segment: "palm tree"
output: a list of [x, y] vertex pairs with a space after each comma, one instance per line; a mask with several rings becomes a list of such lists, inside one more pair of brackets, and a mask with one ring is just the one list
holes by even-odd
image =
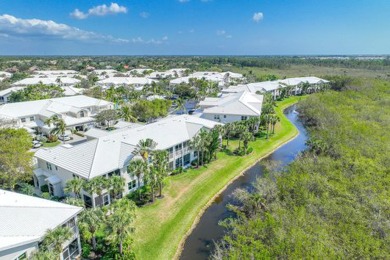
[[63, 201], [63, 202], [67, 204], [79, 207], [85, 207], [85, 204], [83, 200], [78, 198], [68, 197]]
[[227, 148], [229, 145], [229, 141], [231, 137], [234, 133], [236, 129], [236, 124], [232, 123], [227, 123], [226, 125], [225, 123], [224, 129], [225, 127], [226, 143]]
[[154, 202], [155, 196], [155, 190], [159, 183], [159, 176], [158, 178], [159, 173], [158, 169], [154, 167], [150, 167], [145, 174], [145, 180], [148, 186], [150, 186], [151, 191], [152, 195], [151, 201]]
[[150, 152], [157, 146], [157, 143], [153, 140], [149, 138], [142, 140], [140, 140], [133, 152], [133, 155], [138, 155], [142, 157], [142, 158], [145, 162], [148, 160]]
[[[45, 122], [50, 128], [53, 123], [54, 127], [50, 132], [51, 135], [56, 135], [60, 134], [61, 135], [65, 135], [66, 127], [67, 127], [64, 120], [56, 115], [51, 116], [53, 117], [48, 118]], [[65, 140], [64, 141], [65, 143]]]
[[163, 180], [167, 177], [168, 173], [168, 152], [165, 150], [158, 150], [153, 152], [152, 157], [152, 167], [156, 169], [157, 173], [157, 181], [159, 188], [159, 194], [160, 198], [162, 195]]
[[128, 173], [129, 175], [133, 174], [136, 175], [137, 179], [138, 187], [138, 194], [140, 200], [141, 198], [141, 188], [140, 190], [141, 182], [141, 177], [147, 170], [147, 166], [146, 162], [141, 159], [133, 159], [135, 160], [131, 160], [129, 165], [128, 168]]
[[194, 136], [190, 142], [190, 147], [195, 150], [197, 151], [197, 169], [199, 166], [200, 162], [200, 158], [201, 142], [201, 138], [199, 134], [198, 134]]
[[64, 243], [70, 239], [73, 235], [73, 233], [69, 227], [61, 227], [63, 226], [51, 230], [49, 229], [46, 233], [44, 238], [43, 245], [46, 251], [48, 251], [52, 250], [57, 254], [58, 258], [59, 260], [60, 258], [59, 254], [61, 253], [63, 248], [62, 247]]
[[77, 198], [81, 198], [81, 191], [83, 188], [85, 184], [85, 180], [80, 178], [75, 178], [68, 181], [67, 180], [66, 186], [64, 189], [65, 192], [70, 193], [74, 193], [76, 197]]
[[123, 190], [124, 190], [125, 180], [123, 177], [119, 176], [112, 176], [109, 180], [109, 184], [111, 192], [111, 198], [114, 199], [115, 199], [122, 196]]
[[186, 110], [185, 103], [186, 103], [184, 99], [180, 98], [177, 98], [179, 99], [176, 99], [175, 103], [177, 107], [177, 110], [182, 110], [184, 114], [185, 113], [186, 114], [187, 113]]
[[210, 139], [207, 131], [203, 129], [201, 129], [200, 133], [199, 131], [200, 141], [200, 147], [202, 154], [202, 159], [201, 164], [204, 165], [205, 153], [209, 144], [210, 144]]
[[242, 140], [244, 148], [244, 154], [248, 153], [247, 152], [248, 146], [249, 141], [252, 141], [254, 136], [253, 135], [251, 132], [247, 131], [243, 132], [240, 136], [241, 141]]
[[91, 208], [89, 209], [85, 209], [82, 213], [78, 219], [78, 223], [80, 228], [83, 233], [83, 237], [88, 240], [92, 241], [92, 244], [93, 250], [96, 250], [96, 233], [99, 229], [101, 227], [104, 216], [103, 212], [101, 208]]
[[57, 258], [57, 254], [52, 251], [48, 251], [40, 250], [33, 253], [33, 255], [28, 259], [33, 260], [51, 260]]
[[137, 118], [133, 115], [131, 108], [129, 105], [123, 105], [120, 110], [119, 113], [120, 117], [127, 122], [137, 122]]
[[123, 244], [130, 236], [134, 231], [133, 223], [135, 218], [135, 211], [136, 207], [133, 201], [127, 200], [117, 200], [111, 207], [111, 214], [107, 218], [107, 223], [106, 227], [108, 236], [106, 238], [109, 242], [118, 245], [120, 255], [123, 256]]
[[236, 125], [236, 132], [239, 136], [239, 148], [238, 146], [239, 150], [241, 148], [241, 144], [242, 138], [241, 137], [244, 132], [247, 131], [247, 127], [243, 124], [239, 123], [241, 124]]
[[101, 197], [103, 192], [107, 187], [108, 189], [108, 179], [102, 176], [101, 176], [93, 178], [91, 181], [90, 180], [87, 184], [87, 189], [91, 196], [93, 197], [94, 192], [95, 193], [98, 195], [99, 199], [103, 204], [103, 202]]
[[280, 122], [280, 118], [276, 115], [271, 115], [270, 122], [270, 123], [272, 126], [272, 134], [276, 133], [275, 132], [275, 124], [276, 126], [277, 122]]

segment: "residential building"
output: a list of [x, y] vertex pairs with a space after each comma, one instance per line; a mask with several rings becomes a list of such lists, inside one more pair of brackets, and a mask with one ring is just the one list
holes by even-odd
[[78, 228], [76, 224], [77, 216], [82, 210], [82, 208], [73, 206], [66, 204], [40, 198], [17, 193], [0, 189], [0, 260], [17, 259], [29, 259], [30, 256], [39, 249], [39, 245], [43, 240], [48, 229], [52, 230], [58, 227], [65, 226], [69, 227], [72, 231], [72, 238], [63, 244], [63, 249], [60, 258], [64, 260], [77, 259], [81, 254], [81, 248]]
[[81, 95], [76, 96], [65, 97], [42, 100], [12, 103], [8, 103], [0, 106], [0, 118], [12, 119], [16, 122], [15, 127], [25, 127], [37, 132], [49, 133], [50, 129], [44, 122], [53, 115], [57, 115], [64, 120], [69, 129], [84, 130], [91, 128], [94, 124], [95, 120], [94, 116], [101, 111], [113, 108], [113, 103], [98, 99]]
[[121, 86], [130, 87], [128, 86], [134, 87], [135, 90], [142, 90], [145, 85], [149, 85], [153, 82], [157, 82], [158, 81], [152, 79], [141, 77], [113, 77], [109, 78], [106, 78], [98, 81], [97, 84], [98, 85], [104, 88], [109, 88], [112, 86], [116, 88]]
[[248, 92], [247, 90], [242, 92], [234, 93], [224, 95], [219, 98], [207, 98], [199, 103], [202, 113], [201, 118], [223, 123], [228, 123], [246, 120], [252, 117], [258, 117], [261, 115], [261, 111], [263, 100], [263, 96]]
[[0, 82], [8, 78], [12, 77], [12, 73], [7, 72], [3, 71], [0, 71]]
[[329, 83], [329, 81], [316, 77], [301, 77], [297, 78], [289, 78], [281, 80], [269, 81], [260, 82], [244, 84], [240, 84], [235, 86], [231, 86], [228, 88], [222, 90], [222, 93], [236, 93], [244, 91], [248, 91], [252, 93], [271, 93], [275, 100], [280, 94], [281, 89], [288, 87], [292, 88], [291, 89], [291, 94], [296, 95], [301, 93], [303, 84], [307, 83], [311, 85], [308, 91], [315, 91], [321, 89], [325, 85]]
[[181, 77], [171, 80], [170, 83], [172, 85], [177, 85], [183, 83], [189, 84], [187, 83], [189, 83], [191, 79], [201, 79], [212, 82], [218, 83], [218, 86], [222, 89], [223, 89], [234, 83], [238, 83], [245, 80], [242, 74], [235, 73], [229, 72], [209, 72], [205, 71], [207, 72], [196, 72], [191, 74], [186, 77]]
[[3, 104], [8, 103], [10, 97], [13, 92], [16, 92], [24, 89], [24, 87], [11, 87], [7, 89], [5, 89], [0, 91], [0, 105]]
[[[87, 181], [100, 176], [108, 178], [115, 175], [121, 176], [126, 179], [126, 184], [124, 188], [124, 194], [131, 192], [143, 185], [143, 181], [138, 182], [137, 177], [128, 172], [127, 166], [134, 157], [133, 153], [140, 140], [153, 139], [157, 144], [156, 150], [167, 150], [169, 159], [169, 168], [173, 170], [180, 167], [188, 167], [195, 158], [197, 158], [197, 153], [190, 146], [190, 140], [202, 129], [210, 129], [219, 123], [188, 115], [182, 115], [165, 118], [156, 122], [142, 126], [134, 125], [110, 132], [100, 130], [92, 129], [91, 133], [87, 132], [88, 141], [74, 146], [68, 144], [49, 149], [45, 148], [38, 150], [35, 154], [37, 161], [37, 167], [34, 173], [34, 182], [36, 187], [40, 188], [44, 185], [48, 185], [50, 194], [61, 197], [65, 194], [63, 189], [68, 181], [74, 178], [82, 178]], [[110, 193], [105, 190], [101, 196], [83, 191], [82, 196], [87, 206], [91, 207], [109, 204], [111, 201]]]
[[33, 85], [41, 84], [46, 85], [51, 85], [63, 87], [66, 86], [74, 86], [80, 83], [80, 80], [75, 78], [67, 77], [34, 77], [32, 78], [26, 78], [16, 82], [12, 84], [12, 86], [25, 87]]

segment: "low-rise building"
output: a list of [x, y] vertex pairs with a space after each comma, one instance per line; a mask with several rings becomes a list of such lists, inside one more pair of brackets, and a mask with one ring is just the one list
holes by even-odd
[[135, 90], [142, 90], [145, 85], [149, 85], [153, 82], [157, 82], [158, 81], [152, 79], [141, 77], [110, 77], [112, 78], [108, 78], [101, 80], [99, 80], [96, 84], [104, 88], [117, 87], [123, 86], [127, 87], [132, 86], [130, 87], [134, 87]]
[[52, 230], [58, 227], [65, 226], [69, 227], [73, 232], [72, 238], [64, 243], [62, 252], [59, 258], [64, 260], [77, 259], [81, 254], [81, 248], [78, 228], [76, 223], [78, 214], [82, 211], [82, 208], [31, 196], [21, 194], [0, 189], [0, 259], [28, 259], [35, 252], [39, 250], [39, 246], [48, 230]]
[[[181, 167], [188, 167], [198, 154], [190, 146], [190, 140], [202, 129], [211, 129], [219, 123], [188, 115], [181, 115], [166, 118], [156, 122], [142, 126], [136, 125], [127, 127], [111, 132], [107, 132], [100, 130], [92, 129], [90, 133], [86, 133], [88, 141], [74, 146], [67, 144], [51, 148], [43, 148], [34, 153], [37, 160], [37, 168], [34, 172], [34, 182], [37, 189], [47, 184], [51, 194], [59, 197], [63, 196], [66, 182], [74, 178], [82, 178], [87, 181], [100, 176], [108, 178], [115, 175], [124, 177], [127, 182], [122, 193], [126, 194], [135, 190], [143, 185], [143, 181], [138, 182], [137, 177], [128, 172], [127, 166], [134, 157], [133, 153], [140, 140], [151, 139], [157, 143], [156, 150], [168, 150], [169, 166], [171, 170]], [[91, 207], [105, 205], [111, 202], [110, 192], [104, 191], [101, 196], [83, 191], [82, 196], [87, 206]]]
[[0, 105], [3, 104], [8, 103], [10, 101], [9, 99], [12, 93], [15, 92], [19, 91], [24, 89], [24, 87], [11, 87], [7, 89], [5, 89], [0, 91]]
[[26, 127], [38, 132], [48, 133], [50, 131], [50, 127], [45, 124], [46, 119], [50, 118], [51, 116], [56, 115], [64, 120], [68, 128], [79, 130], [86, 130], [93, 126], [95, 120], [94, 116], [101, 111], [113, 108], [113, 104], [110, 102], [81, 95], [76, 96], [57, 98], [24, 102], [10, 103], [0, 106], [0, 118], [13, 119], [16, 123], [15, 127]]
[[263, 100], [263, 96], [248, 92], [247, 90], [242, 92], [226, 94], [221, 97], [217, 98], [207, 98], [199, 103], [202, 113], [201, 118], [223, 123], [228, 123], [246, 120], [252, 117], [260, 117], [261, 113], [262, 106]]

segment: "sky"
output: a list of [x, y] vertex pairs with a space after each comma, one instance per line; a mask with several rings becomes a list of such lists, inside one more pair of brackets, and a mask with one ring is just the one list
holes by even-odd
[[390, 54], [390, 0], [111, 0], [0, 0], [0, 55], [317, 55]]

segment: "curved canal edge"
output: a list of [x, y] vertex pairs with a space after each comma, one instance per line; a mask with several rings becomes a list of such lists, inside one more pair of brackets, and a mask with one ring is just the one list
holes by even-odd
[[228, 187], [232, 185], [238, 179], [245, 175], [246, 171], [247, 172], [255, 166], [262, 160], [268, 157], [287, 144], [294, 140], [299, 136], [300, 132], [297, 127], [295, 123], [291, 122], [288, 118], [285, 112], [296, 105], [296, 104], [300, 100], [296, 100], [295, 102], [282, 105], [279, 109], [282, 115], [286, 121], [294, 127], [292, 135], [290, 136], [272, 150], [258, 158], [254, 163], [246, 168], [229, 180], [229, 182], [220, 190], [205, 204], [197, 215], [191, 227], [182, 238], [180, 242], [179, 246], [176, 252], [174, 259], [190, 259], [188, 258], [183, 258], [183, 251], [185, 247], [187, 240], [193, 232], [198, 225], [201, 219], [208, 208], [215, 203], [216, 199], [224, 193]]

